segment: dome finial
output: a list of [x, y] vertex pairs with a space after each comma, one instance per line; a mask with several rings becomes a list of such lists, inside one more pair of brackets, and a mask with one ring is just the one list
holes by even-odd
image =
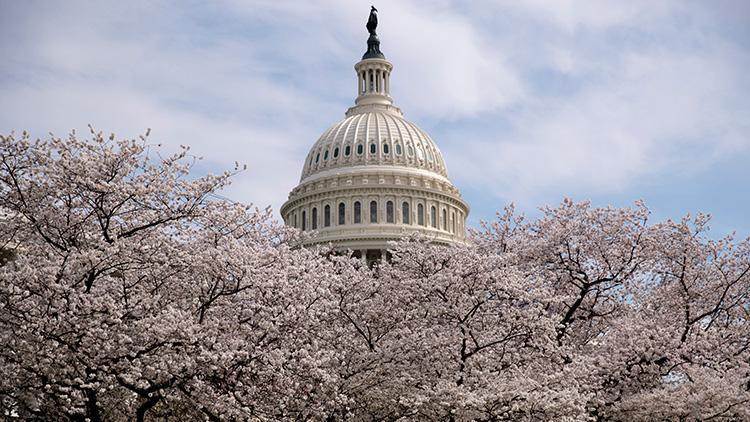
[[377, 58], [384, 59], [385, 57], [379, 48], [380, 42], [377, 36], [376, 29], [378, 24], [377, 9], [372, 5], [366, 27], [370, 35], [367, 41], [368, 49], [361, 59]]

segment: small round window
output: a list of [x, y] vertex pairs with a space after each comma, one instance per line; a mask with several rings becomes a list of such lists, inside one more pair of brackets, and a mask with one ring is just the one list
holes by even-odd
[[349, 145], [348, 144], [345, 148], [344, 154], [345, 156], [349, 156], [351, 153], [351, 146]]
[[400, 156], [402, 153], [402, 149], [401, 145], [397, 143], [396, 145], [395, 143], [395, 153]]
[[358, 144], [360, 145], [357, 145], [357, 154], [359, 155], [363, 154], [364, 150], [364, 148], [362, 144]]
[[333, 158], [337, 158], [339, 155], [339, 148], [337, 147], [334, 149]]
[[370, 148], [370, 154], [375, 154], [377, 150], [376, 144], [375, 143], [371, 143]]
[[383, 153], [385, 154], [389, 154], [389, 146], [386, 142], [386, 144], [383, 144]]

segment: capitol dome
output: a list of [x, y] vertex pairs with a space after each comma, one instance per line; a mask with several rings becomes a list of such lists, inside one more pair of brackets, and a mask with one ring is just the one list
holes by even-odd
[[431, 138], [414, 124], [406, 120], [399, 113], [370, 111], [354, 113], [325, 131], [309, 152], [302, 174], [302, 181], [321, 173], [337, 168], [357, 166], [397, 166], [423, 170], [447, 177], [445, 163], [439, 150]]
[[449, 179], [445, 162], [437, 145], [423, 130], [407, 120], [390, 95], [390, 75], [393, 67], [379, 50], [379, 41], [371, 24], [376, 11], [372, 10], [368, 27], [370, 33], [367, 52], [355, 66], [358, 90], [355, 105], [345, 113], [345, 118], [327, 129], [311, 148], [304, 162], [300, 180], [281, 209], [281, 214], [286, 224], [313, 233], [304, 241], [308, 244], [330, 244], [339, 250], [349, 250], [371, 261], [382, 257], [390, 242], [417, 231], [437, 243], [452, 244], [465, 243], [465, 224], [469, 208]]

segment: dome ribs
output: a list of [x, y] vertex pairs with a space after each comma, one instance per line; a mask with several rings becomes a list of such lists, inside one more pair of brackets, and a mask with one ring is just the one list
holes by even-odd
[[364, 160], [363, 160], [366, 164], [370, 158], [369, 146], [371, 133], [370, 135], [370, 120], [372, 113], [366, 113], [367, 118], [366, 120], [365, 127], [364, 148], [364, 155], [363, 153]]
[[[395, 127], [398, 132], [398, 137], [402, 143], [403, 145], [404, 151], [404, 155], [406, 155], [406, 145], [407, 141], [402, 132], [401, 127], [399, 127], [399, 122], [395, 117], [395, 116], [390, 115], [394, 128]], [[407, 158], [403, 161], [408, 162], [408, 158]]]
[[[414, 124], [406, 120], [399, 114], [387, 112], [376, 112], [372, 111], [353, 115], [328, 128], [313, 146], [305, 161], [301, 180], [332, 167], [345, 167], [349, 165], [389, 165], [419, 168], [447, 177], [447, 169], [441, 150], [429, 135]], [[346, 145], [350, 146], [350, 155], [345, 154]], [[321, 158], [316, 164], [315, 157], [320, 152]], [[389, 150], [386, 155], [384, 146], [387, 142]], [[362, 154], [358, 153], [358, 145], [362, 145]], [[336, 148], [341, 152], [337, 155], [333, 155]], [[329, 152], [328, 159], [324, 159], [326, 150]], [[375, 152], [371, 149], [374, 142]], [[397, 143], [401, 148], [396, 148]]]
[[385, 157], [383, 151], [383, 134], [382, 132], [385, 125], [383, 114], [379, 113], [374, 115], [376, 123], [376, 129], [375, 144], [378, 146], [376, 152], [376, 157], [378, 164], [382, 164]]
[[343, 146], [347, 142], [352, 125], [354, 124], [354, 131], [353, 138], [356, 138], [358, 129], [358, 121], [355, 125], [355, 121], [360, 120], [355, 117], [348, 119], [348, 122], [344, 121], [347, 124], [341, 124], [342, 129], [345, 125], [343, 136], [339, 137], [339, 133], [341, 133], [341, 130], [339, 130], [329, 143], [331, 144], [336, 143], [337, 139], [341, 139], [341, 143]]
[[389, 123], [385, 114], [383, 114], [382, 117], [383, 121], [391, 147], [392, 152], [390, 154], [390, 158], [391, 162], [395, 164], [397, 162], [398, 158], [396, 154], [395, 147], [396, 141], [393, 136], [392, 125]]

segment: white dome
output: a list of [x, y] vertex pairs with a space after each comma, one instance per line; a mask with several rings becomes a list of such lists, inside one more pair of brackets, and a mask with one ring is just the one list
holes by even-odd
[[374, 166], [394, 166], [423, 169], [447, 178], [446, 167], [441, 152], [429, 136], [415, 125], [394, 112], [384, 111], [371, 111], [354, 114], [335, 124], [325, 131], [311, 149], [306, 159], [301, 176], [302, 181], [311, 176], [329, 169], [341, 169], [345, 167]]
[[400, 109], [394, 105], [390, 93], [390, 77], [392, 66], [379, 51], [379, 41], [372, 34], [368, 42], [368, 52], [355, 66], [357, 77], [357, 95], [354, 106], [346, 112], [346, 117], [326, 130], [310, 150], [303, 165], [300, 183], [292, 189], [280, 212], [286, 224], [312, 234], [303, 241], [305, 245], [330, 244], [339, 250], [352, 250], [369, 261], [384, 256], [390, 242], [410, 233], [420, 233], [441, 244], [465, 244], [465, 222], [470, 209], [447, 176], [447, 169], [440, 150], [426, 133], [404, 118]]

